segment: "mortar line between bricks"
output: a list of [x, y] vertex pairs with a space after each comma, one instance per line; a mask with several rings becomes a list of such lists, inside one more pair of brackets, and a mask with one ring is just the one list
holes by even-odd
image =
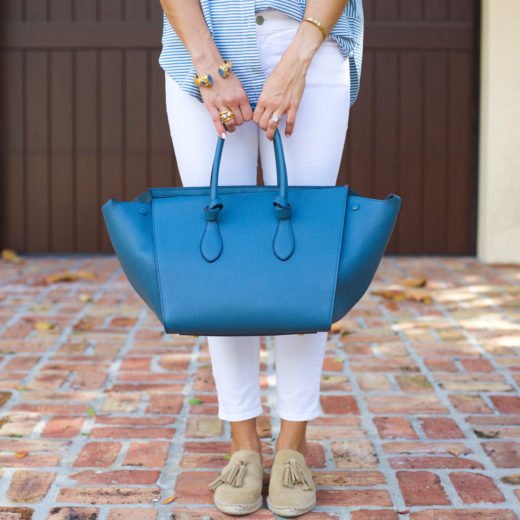
[[[490, 476], [498, 486], [499, 479], [495, 469], [471, 428], [467, 429], [467, 425], [462, 414], [453, 406], [447, 395], [447, 391], [440, 387], [436, 379], [412, 346], [409, 337], [398, 329], [398, 335], [412, 358], [418, 365], [422, 373], [431, 385], [440, 402], [446, 406], [450, 416], [465, 434], [465, 438], [460, 440], [471, 449], [480, 463], [484, 466], [485, 470], [474, 470], [475, 473], [483, 471]], [[490, 508], [490, 504], [467, 504], [462, 501], [447, 475], [462, 470], [442, 469], [431, 468], [427, 471], [437, 474], [441, 480], [441, 484], [448, 497], [452, 502], [454, 507], [463, 507], [467, 509]], [[508, 493], [503, 493], [507, 501], [497, 504], [491, 504], [495, 509], [497, 506], [510, 507], [514, 512], [518, 501]], [[464, 330], [447, 312], [444, 307], [434, 303], [433, 306], [449, 321], [456, 324], [457, 328]], [[433, 506], [412, 506], [413, 512], [427, 509]], [[431, 443], [433, 441], [422, 436], [422, 432], [418, 432], [419, 436], [419, 441]], [[391, 316], [386, 308], [382, 306], [383, 313], [391, 323]], [[450, 506], [435, 505], [435, 509], [449, 509]], [[405, 471], [416, 471], [411, 468]]]
[[[59, 349], [77, 321], [86, 311], [90, 304], [83, 307], [81, 311], [71, 320], [71, 324], [63, 329], [46, 351], [39, 356], [40, 360], [26, 374], [22, 381], [29, 381], [37, 374], [42, 366], [49, 361], [49, 358]], [[32, 301], [23, 306], [13, 319], [7, 322], [13, 323], [29, 308], [37, 304], [46, 297], [49, 292], [56, 288], [56, 284], [49, 284], [39, 292], [37, 297]], [[19, 502], [12, 502], [7, 499], [7, 489], [8, 483], [15, 472], [21, 468], [13, 467], [3, 469], [5, 475], [10, 477], [9, 479], [5, 478], [0, 480], [0, 482], [5, 482], [5, 491], [0, 486], [0, 496], [6, 496], [6, 507], [13, 507], [20, 504]], [[13, 392], [3, 411], [7, 416], [13, 406], [20, 403], [20, 392]], [[52, 414], [42, 414], [37, 426], [42, 429]], [[27, 440], [42, 440], [35, 427], [30, 435], [23, 437]], [[58, 446], [61, 442], [66, 444], [67, 440], [53, 439], [49, 439], [45, 441]], [[85, 261], [82, 257], [69, 271], [78, 270]], [[37, 471], [54, 471], [56, 467], [39, 467], [32, 470]], [[104, 284], [96, 291], [96, 296], [102, 294]], [[47, 494], [48, 496], [51, 491], [56, 481], [56, 477]], [[69, 292], [77, 289], [77, 285], [73, 288], [69, 288]], [[44, 272], [55, 271], [50, 268]], [[32, 520], [39, 520], [36, 516]], [[6, 436], [0, 436], [1, 440]], [[0, 328], [0, 335], [3, 329]]]
[[[402, 495], [396, 477], [385, 456], [383, 449], [383, 445], [374, 422], [374, 414], [370, 411], [364, 394], [359, 385], [356, 377], [350, 366], [349, 356], [346, 354], [346, 362], [343, 363], [343, 373], [347, 375], [351, 384], [353, 395], [357, 397], [357, 401], [360, 412], [361, 423], [367, 433], [368, 438], [373, 444], [378, 461], [377, 468], [385, 477], [387, 484], [387, 490], [390, 496], [392, 503], [392, 508], [396, 511], [405, 509], [404, 497]], [[334, 339], [338, 348], [342, 345], [337, 334]], [[349, 511], [360, 509], [370, 509], [370, 507], [363, 506], [358, 508], [349, 508]], [[402, 520], [406, 520], [409, 515], [399, 515]], [[363, 327], [367, 329], [366, 323], [362, 320]]]
[[[447, 395], [448, 392], [441, 388], [436, 379], [422, 359], [415, 351], [407, 335], [399, 329], [398, 334], [411, 357], [417, 364], [423, 374], [431, 385], [434, 392], [437, 396], [442, 404], [444, 404], [448, 410], [450, 416], [465, 435], [464, 439], [460, 439], [460, 442], [470, 446], [479, 462], [483, 464], [484, 468], [488, 471], [492, 468], [486, 455], [479, 443], [467, 437], [467, 425], [462, 414], [453, 406]], [[459, 508], [462, 504], [465, 508], [472, 505], [463, 503], [450, 480], [445, 476], [452, 472], [461, 470], [455, 470], [436, 468], [432, 468], [427, 470], [438, 475], [441, 481], [442, 487], [454, 506]], [[443, 307], [436, 304], [432, 304], [436, 309], [441, 311], [442, 315], [449, 321], [456, 323], [454, 319], [446, 313]], [[417, 432], [419, 437], [418, 440], [422, 442], [435, 443], [435, 441], [426, 437], [422, 432]], [[383, 308], [383, 312], [390, 321], [391, 317], [386, 308]], [[430, 506], [421, 507], [413, 506], [413, 511], [418, 511]], [[435, 508], [445, 509], [449, 509], [450, 506], [444, 506], [436, 505]], [[427, 329], [432, 333], [438, 336], [433, 329]], [[477, 473], [483, 470], [471, 470]], [[418, 315], [417, 311], [413, 310], [416, 316]], [[439, 440], [440, 444], [446, 440]], [[414, 471], [412, 468], [405, 471]], [[462, 328], [457, 323], [457, 328]], [[467, 472], [468, 468], [463, 470]]]
[[191, 349], [190, 356], [190, 361], [186, 370], [188, 377], [183, 387], [183, 404], [179, 412], [176, 416], [175, 429], [175, 433], [173, 437], [169, 442], [168, 451], [168, 458], [161, 471], [158, 483], [161, 490], [161, 498], [156, 507], [157, 513], [157, 520], [170, 520], [171, 516], [172, 506], [175, 501], [171, 504], [160, 504], [161, 501], [168, 497], [173, 496], [177, 479], [182, 470], [180, 464], [182, 458], [184, 454], [184, 448], [186, 437], [186, 427], [190, 409], [188, 398], [193, 391], [193, 385], [194, 375], [196, 371], [202, 343], [205, 341], [205, 336], [200, 336]]
[[[507, 382], [518, 392], [520, 392], [520, 386], [516, 381], [509, 373], [507, 369], [496, 363], [494, 357], [487, 350], [483, 348], [478, 340], [463, 327], [457, 323], [457, 326], [471, 343], [480, 353], [494, 368], [494, 372], [503, 375]], [[499, 305], [491, 301], [489, 307], [496, 310], [501, 314], [507, 314], [510, 321], [520, 325], [520, 320], [517, 320], [509, 316], [509, 312]], [[464, 282], [456, 271], [454, 271], [455, 276], [460, 282], [460, 286], [465, 286]], [[491, 392], [499, 394], [510, 395], [510, 392]], [[450, 314], [449, 321], [456, 322], [456, 321]], [[446, 311], [442, 305], [443, 314], [446, 315]], [[441, 263], [442, 269], [447, 269]], [[499, 289], [502, 294], [506, 293], [504, 291]], [[489, 268], [489, 264], [483, 264], [488, 268]], [[497, 271], [494, 269], [490, 268], [490, 270]]]
[[[81, 432], [76, 436], [68, 441], [67, 449], [64, 453], [64, 456], [56, 467], [50, 469], [56, 472], [56, 476], [44, 499], [38, 502], [38, 506], [35, 510], [32, 520], [45, 520], [51, 509], [55, 507], [73, 507], [73, 504], [61, 503], [57, 504], [56, 499], [60, 489], [72, 485], [68, 482], [71, 471], [72, 463], [82, 448], [88, 441], [88, 437], [82, 437]], [[108, 287], [112, 285], [114, 280], [119, 276], [121, 269], [119, 268], [114, 271], [93, 295], [92, 302], [90, 302], [81, 309], [71, 321], [70, 325], [64, 329], [57, 340], [54, 348], [47, 351], [44, 357], [32, 370], [47, 361], [65, 341], [75, 325], [94, 306], [96, 302], [106, 291]], [[83, 423], [82, 432], [89, 428], [94, 421], [91, 418]], [[98, 397], [94, 400], [99, 402], [104, 398], [104, 394], [101, 390]], [[100, 515], [98, 520], [104, 520], [100, 507]], [[76, 508], [85, 504], [82, 504], [76, 505]]]
[[[482, 447], [481, 443], [472, 426], [468, 425], [467, 431], [463, 429], [467, 441], [477, 452], [481, 454], [481, 461], [486, 469], [486, 473], [491, 477], [498, 488], [503, 494], [506, 500], [503, 504], [507, 504], [515, 511], [518, 505], [518, 501], [514, 492], [514, 487], [506, 485], [501, 481], [500, 476], [501, 471], [496, 468], [493, 462]], [[442, 305], [441, 311], [448, 321], [455, 323], [457, 327], [467, 339], [469, 343], [475, 347], [483, 358], [487, 360], [493, 367], [495, 372], [504, 376], [505, 380], [511, 384], [514, 389], [519, 390], [513, 378], [509, 374], [507, 369], [503, 369], [495, 363], [494, 358], [480, 344], [475, 337], [457, 322], [446, 310]], [[491, 409], [495, 408], [490, 400], [488, 395], [485, 393], [480, 396], [485, 398]], [[507, 442], [507, 439], [497, 439], [493, 442]], [[460, 276], [456, 274], [455, 275], [460, 281]], [[494, 415], [501, 418], [502, 414]], [[464, 425], [467, 424], [464, 416]], [[510, 392], [503, 394], [511, 395]]]

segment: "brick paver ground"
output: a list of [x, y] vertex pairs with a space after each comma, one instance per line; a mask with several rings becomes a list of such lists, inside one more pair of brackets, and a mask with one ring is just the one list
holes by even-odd
[[[217, 418], [217, 401], [205, 337], [163, 336], [160, 324], [131, 289], [113, 256], [27, 257], [22, 264], [0, 263], [0, 520], [174, 520], [230, 518], [214, 509], [208, 484], [226, 463], [229, 446], [229, 424]], [[308, 423], [309, 463], [318, 486], [318, 507], [304, 518], [366, 520], [515, 520], [520, 509], [520, 266], [486, 265], [471, 258], [385, 257], [370, 291], [347, 317], [332, 328], [322, 379], [322, 416]], [[262, 347], [261, 381], [265, 412], [258, 422], [266, 463], [266, 486], [279, 420], [274, 413], [275, 383], [271, 338], [266, 337]], [[275, 517], [264, 507], [250, 518], [266, 519]], [[59, 281], [68, 272], [76, 272], [76, 281]]]

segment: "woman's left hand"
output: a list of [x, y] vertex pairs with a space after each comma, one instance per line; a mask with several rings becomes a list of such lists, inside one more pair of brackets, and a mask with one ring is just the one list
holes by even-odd
[[266, 80], [253, 114], [253, 119], [265, 131], [268, 138], [273, 139], [277, 123], [270, 118], [273, 113], [279, 116], [287, 113], [285, 129], [285, 135], [290, 136], [293, 130], [297, 111], [303, 94], [307, 67], [302, 66], [302, 62], [291, 55], [284, 55]]
[[293, 40], [284, 53], [281, 59], [266, 80], [253, 114], [253, 120], [265, 131], [268, 138], [273, 140], [277, 123], [270, 118], [273, 113], [279, 116], [287, 113], [285, 128], [285, 135], [289, 136], [293, 133], [296, 115], [304, 90], [307, 71], [314, 54], [322, 42], [322, 37], [320, 32], [307, 24], [301, 24]]

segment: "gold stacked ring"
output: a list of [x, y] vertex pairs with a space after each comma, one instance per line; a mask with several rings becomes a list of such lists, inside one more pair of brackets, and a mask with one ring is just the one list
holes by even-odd
[[231, 121], [235, 117], [234, 113], [230, 110], [224, 110], [219, 113], [220, 119], [223, 123], [225, 123]]

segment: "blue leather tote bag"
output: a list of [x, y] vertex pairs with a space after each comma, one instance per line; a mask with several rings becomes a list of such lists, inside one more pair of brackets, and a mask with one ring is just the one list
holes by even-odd
[[108, 200], [101, 209], [116, 254], [131, 285], [160, 320], [166, 333], [223, 336], [273, 335], [327, 331], [353, 307], [368, 289], [386, 248], [396, 222], [401, 202], [400, 197], [392, 193], [382, 200], [363, 197], [347, 186], [289, 186], [281, 137], [277, 129], [274, 134], [277, 186], [236, 185], [218, 186], [219, 167], [225, 139], [218, 138], [209, 187], [169, 187], [151, 188], [131, 201]]

